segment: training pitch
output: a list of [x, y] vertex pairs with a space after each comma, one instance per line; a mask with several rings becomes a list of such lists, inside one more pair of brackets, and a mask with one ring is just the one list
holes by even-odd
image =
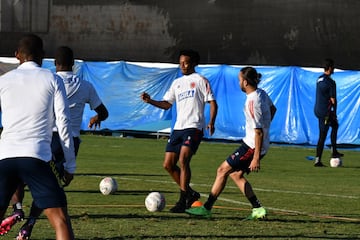
[[[324, 153], [325, 163], [328, 167], [322, 168], [315, 168], [312, 161], [307, 160], [306, 156], [314, 155], [315, 149], [311, 147], [282, 146], [272, 145], [268, 154], [261, 162], [261, 171], [247, 176], [263, 206], [268, 209], [268, 218], [262, 221], [244, 221], [251, 211], [250, 205], [230, 179], [215, 205], [211, 219], [192, 218], [185, 214], [174, 214], [169, 212], [169, 208], [178, 200], [179, 189], [162, 167], [166, 139], [128, 138], [112, 137], [87, 134], [83, 135], [77, 162], [78, 168], [73, 182], [66, 189], [72, 223], [76, 238], [96, 240], [105, 239], [267, 239], [360, 239], [360, 152], [349, 149], [340, 149], [345, 155], [342, 168], [329, 168], [330, 152], [327, 148]], [[191, 161], [192, 175], [192, 187], [201, 193], [201, 201], [205, 201], [215, 177], [218, 165], [237, 147], [237, 143], [202, 142], [197, 153]], [[166, 208], [161, 212], [148, 212], [144, 205], [145, 196], [151, 191], [158, 191], [164, 194], [166, 201]], [[55, 234], [43, 214], [34, 229], [32, 239], [55, 239]], [[99, 183], [104, 176], [111, 176], [117, 180], [118, 190], [114, 195], [103, 196], [99, 190]], [[22, 223], [17, 223], [3, 239], [13, 239]], [[32, 196], [27, 190], [23, 209], [28, 214]]]

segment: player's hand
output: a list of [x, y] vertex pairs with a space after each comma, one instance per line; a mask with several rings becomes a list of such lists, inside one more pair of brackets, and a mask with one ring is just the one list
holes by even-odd
[[209, 129], [210, 136], [212, 136], [213, 135], [215, 131], [215, 127], [214, 124], [208, 124], [206, 128], [208, 131]]
[[151, 99], [151, 98], [149, 94], [145, 92], [144, 91], [141, 95], [141, 99], [146, 103], [148, 103]]
[[74, 175], [70, 173], [68, 173], [65, 169], [63, 179], [64, 185], [63, 185], [64, 187], [69, 185], [73, 179], [74, 177]]
[[98, 115], [95, 116], [90, 119], [88, 126], [90, 130], [91, 129], [94, 127], [94, 130], [96, 130], [96, 128], [100, 128], [101, 124], [101, 122], [98, 117]]
[[253, 158], [253, 159], [250, 164], [249, 169], [251, 172], [258, 172], [260, 169], [260, 160], [258, 159]]

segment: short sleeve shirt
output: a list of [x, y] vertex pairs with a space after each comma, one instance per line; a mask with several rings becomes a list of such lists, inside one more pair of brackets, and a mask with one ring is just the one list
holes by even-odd
[[263, 141], [261, 149], [261, 154], [265, 154], [270, 146], [269, 132], [271, 121], [271, 113], [270, 108], [273, 104], [273, 103], [267, 93], [263, 90], [258, 88], [253, 92], [247, 95], [244, 109], [246, 120], [246, 124], [245, 129], [246, 133], [243, 141], [251, 148], [255, 148], [255, 129], [260, 127], [263, 131]]
[[183, 76], [174, 80], [174, 81], [168, 90], [164, 95], [163, 100], [168, 102], [172, 104], [176, 101], [177, 118], [174, 127], [175, 130], [180, 130], [190, 128], [196, 128], [201, 130], [205, 128], [205, 122], [204, 111], [205, 103], [210, 101], [215, 100], [215, 98], [210, 86], [209, 81], [204, 77], [197, 73], [192, 74]]
[[64, 83], [70, 109], [70, 116], [73, 136], [76, 137], [80, 136], [81, 125], [85, 104], [89, 104], [91, 110], [93, 110], [99, 106], [102, 102], [95, 89], [91, 83], [87, 81], [79, 79], [76, 75], [71, 72], [62, 72], [56, 72], [62, 79]]

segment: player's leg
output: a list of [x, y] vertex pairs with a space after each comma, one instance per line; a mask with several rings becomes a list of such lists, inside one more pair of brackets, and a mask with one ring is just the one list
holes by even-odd
[[163, 164], [163, 168], [167, 171], [174, 181], [180, 186], [180, 169], [177, 165], [178, 159], [178, 154], [174, 152], [166, 152], [165, 155]]
[[24, 189], [26, 185], [26, 184], [22, 183], [19, 183], [17, 188], [15, 192], [12, 197], [11, 202], [13, 203], [13, 207], [14, 211], [22, 211], [22, 204], [24, 197]]
[[171, 135], [166, 146], [165, 155], [163, 164], [163, 168], [166, 170], [176, 183], [180, 186], [180, 169], [177, 165], [178, 160], [181, 146], [181, 132], [177, 130], [174, 130]]
[[190, 206], [187, 205], [187, 201], [191, 198], [191, 194], [194, 192], [190, 187], [189, 185], [191, 177], [190, 161], [193, 154], [189, 146], [182, 146], [181, 149], [179, 157], [180, 177], [180, 197], [178, 203], [177, 201], [177, 205], [181, 206], [181, 211], [179, 212], [184, 212], [186, 208], [189, 208], [193, 202], [189, 202]]
[[251, 204], [253, 209], [251, 215], [247, 218], [250, 219], [258, 219], [266, 217], [266, 212], [265, 208], [263, 208], [260, 202], [255, 194], [251, 185], [244, 176], [243, 172], [242, 171], [238, 171], [231, 174], [230, 175], [231, 178]]
[[336, 158], [342, 157], [345, 155], [337, 151], [337, 137], [338, 129], [339, 125], [337, 119], [335, 118], [333, 119], [332, 119], [330, 123], [331, 127], [331, 132], [330, 136], [331, 144], [332, 148], [331, 146], [332, 153], [331, 157]]
[[[63, 164], [65, 160], [59, 136], [57, 132], [53, 132], [52, 140], [51, 144], [52, 156], [52, 161], [48, 162], [51, 168], [58, 180], [59, 183], [60, 181], [63, 185], [64, 168]], [[27, 220], [22, 226], [19, 231], [17, 238], [17, 240], [23, 240], [28, 239], [31, 237], [32, 231], [36, 222], [38, 217], [40, 216], [44, 209], [37, 207], [33, 200], [29, 216]]]
[[21, 172], [23, 180], [27, 183], [32, 194], [34, 203], [38, 208], [43, 209], [51, 224], [55, 230], [57, 239], [73, 239], [71, 226], [69, 217], [66, 210], [67, 202], [65, 193], [60, 183], [51, 169], [50, 164], [37, 159], [29, 158], [23, 160], [23, 162], [27, 161], [26, 166], [21, 166], [27, 168], [27, 170], [23, 169], [18, 170]]
[[4, 235], [10, 230], [13, 225], [20, 221], [24, 218], [24, 213], [18, 211], [13, 213], [9, 216], [7, 218], [3, 219], [6, 213], [10, 200], [15, 192], [21, 180], [18, 178], [16, 168], [16, 161], [12, 159], [6, 159], [0, 161], [0, 220], [2, 220], [0, 226], [0, 235]]
[[15, 239], [20, 240], [30, 239], [33, 228], [39, 216], [40, 216], [43, 211], [43, 209], [37, 207], [35, 203], [33, 201], [30, 209], [30, 213], [28, 218], [24, 224], [22, 226], [19, 231], [17, 238]]
[[192, 157], [196, 152], [201, 142], [203, 135], [203, 131], [193, 128], [191, 129], [185, 129], [178, 132], [178, 139], [181, 139], [180, 151], [179, 155], [179, 159], [178, 161], [180, 169], [180, 196], [179, 200], [175, 206], [175, 207], [170, 210], [173, 212], [185, 212], [185, 209], [190, 208], [193, 202], [194, 202], [200, 198], [200, 194], [192, 189], [189, 185], [190, 185], [191, 174], [190, 163]]
[[202, 207], [194, 207], [186, 210], [186, 214], [187, 213], [191, 215], [206, 217], [210, 217], [211, 215], [211, 210], [219, 195], [220, 195], [224, 188], [226, 184], [229, 174], [234, 171], [233, 170], [231, 166], [229, 165], [227, 161], [224, 161], [218, 168], [216, 177], [207, 200]]
[[[180, 188], [180, 195], [179, 200], [174, 207], [169, 211], [174, 212], [184, 212], [185, 209], [191, 206], [192, 203], [200, 198], [200, 194], [193, 190], [189, 185], [190, 180], [191, 176], [191, 170], [189, 164], [192, 154], [192, 153], [189, 147], [183, 146], [180, 152], [181, 157], [179, 157], [179, 154], [172, 152], [165, 152], [165, 158], [163, 166], [167, 170], [170, 175], [179, 186]], [[179, 163], [180, 167], [176, 164]]]
[[69, 240], [74, 239], [71, 227], [70, 227], [68, 214], [66, 210], [66, 208], [62, 208], [58, 207], [60, 208], [48, 208], [44, 210], [44, 212], [53, 228], [55, 229], [56, 235], [56, 239], [60, 240]]
[[179, 159], [180, 175], [180, 188], [181, 190], [186, 192], [188, 190], [189, 184], [191, 177], [190, 161], [192, 156], [192, 152], [189, 146], [182, 146], [180, 153]]
[[185, 211], [186, 205], [186, 189], [184, 189], [184, 170], [184, 162], [183, 158], [180, 163], [179, 161], [180, 168], [177, 164], [179, 160], [179, 154], [172, 152], [166, 152], [165, 156], [164, 166], [176, 183], [179, 185], [180, 189], [180, 196], [178, 201], [173, 208], [170, 209], [171, 212], [176, 213], [181, 213]]
[[325, 142], [327, 135], [329, 127], [329, 125], [326, 121], [325, 123], [325, 118], [318, 118], [319, 130], [319, 136], [317, 144], [316, 152], [316, 156], [314, 166], [317, 167], [321, 167], [325, 166], [322, 162], [321, 160]]
[[213, 206], [213, 205], [225, 187], [228, 177], [233, 171], [232, 167], [229, 165], [227, 161], [224, 161], [218, 168], [215, 180], [213, 184], [207, 201], [205, 202], [204, 207], [208, 209], [210, 211]]
[[180, 188], [186, 191], [186, 209], [191, 207], [194, 202], [200, 198], [200, 194], [194, 190], [190, 186], [191, 176], [192, 174], [190, 166], [190, 162], [193, 155], [195, 155], [203, 138], [203, 131], [198, 129], [185, 129], [183, 136], [182, 145], [179, 158], [179, 162], [183, 167], [184, 171], [181, 170], [181, 174], [183, 171], [184, 173], [180, 178], [182, 182]]

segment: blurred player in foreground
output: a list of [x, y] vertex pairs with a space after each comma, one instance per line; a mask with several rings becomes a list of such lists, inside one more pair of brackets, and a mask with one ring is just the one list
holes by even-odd
[[[74, 239], [70, 221], [67, 211], [67, 201], [65, 193], [49, 164], [52, 158], [51, 143], [53, 128], [56, 125], [63, 148], [66, 161], [64, 167], [64, 179], [66, 184], [70, 183], [76, 168], [73, 140], [71, 136], [70, 113], [63, 82], [50, 71], [40, 67], [44, 56], [43, 43], [41, 38], [33, 34], [28, 34], [20, 40], [15, 54], [21, 63], [17, 68], [5, 74], [0, 77], [0, 99], [3, 129], [0, 140], [0, 219], [2, 219], [7, 209], [12, 196], [21, 182], [25, 182], [29, 188], [35, 203], [39, 208], [43, 209], [56, 234], [56, 239], [63, 240]], [[0, 227], [0, 235], [7, 233], [9, 229], [8, 221], [12, 221], [13, 217], [2, 220]]]
[[[57, 74], [63, 81], [69, 103], [70, 111], [70, 115], [75, 152], [75, 156], [77, 156], [81, 140], [80, 139], [80, 131], [85, 104], [89, 104], [91, 109], [95, 111], [98, 114], [91, 118], [88, 126], [90, 129], [100, 127], [101, 121], [104, 121], [108, 117], [108, 113], [107, 109], [102, 102], [92, 84], [86, 81], [81, 80], [74, 74], [72, 70], [74, 63], [73, 51], [68, 46], [63, 46], [58, 48], [55, 54], [55, 63]], [[54, 130], [51, 144], [53, 156], [53, 166], [55, 172], [56, 170], [60, 178], [63, 178], [64, 168], [64, 155], [59, 137], [59, 133]], [[20, 240], [30, 238], [32, 230], [37, 218], [42, 214], [42, 209], [38, 208], [33, 201], [28, 220], [26, 222], [20, 229], [17, 239]], [[17, 197], [18, 201], [14, 205], [14, 214], [19, 210], [17, 206], [21, 206], [22, 197]]]

